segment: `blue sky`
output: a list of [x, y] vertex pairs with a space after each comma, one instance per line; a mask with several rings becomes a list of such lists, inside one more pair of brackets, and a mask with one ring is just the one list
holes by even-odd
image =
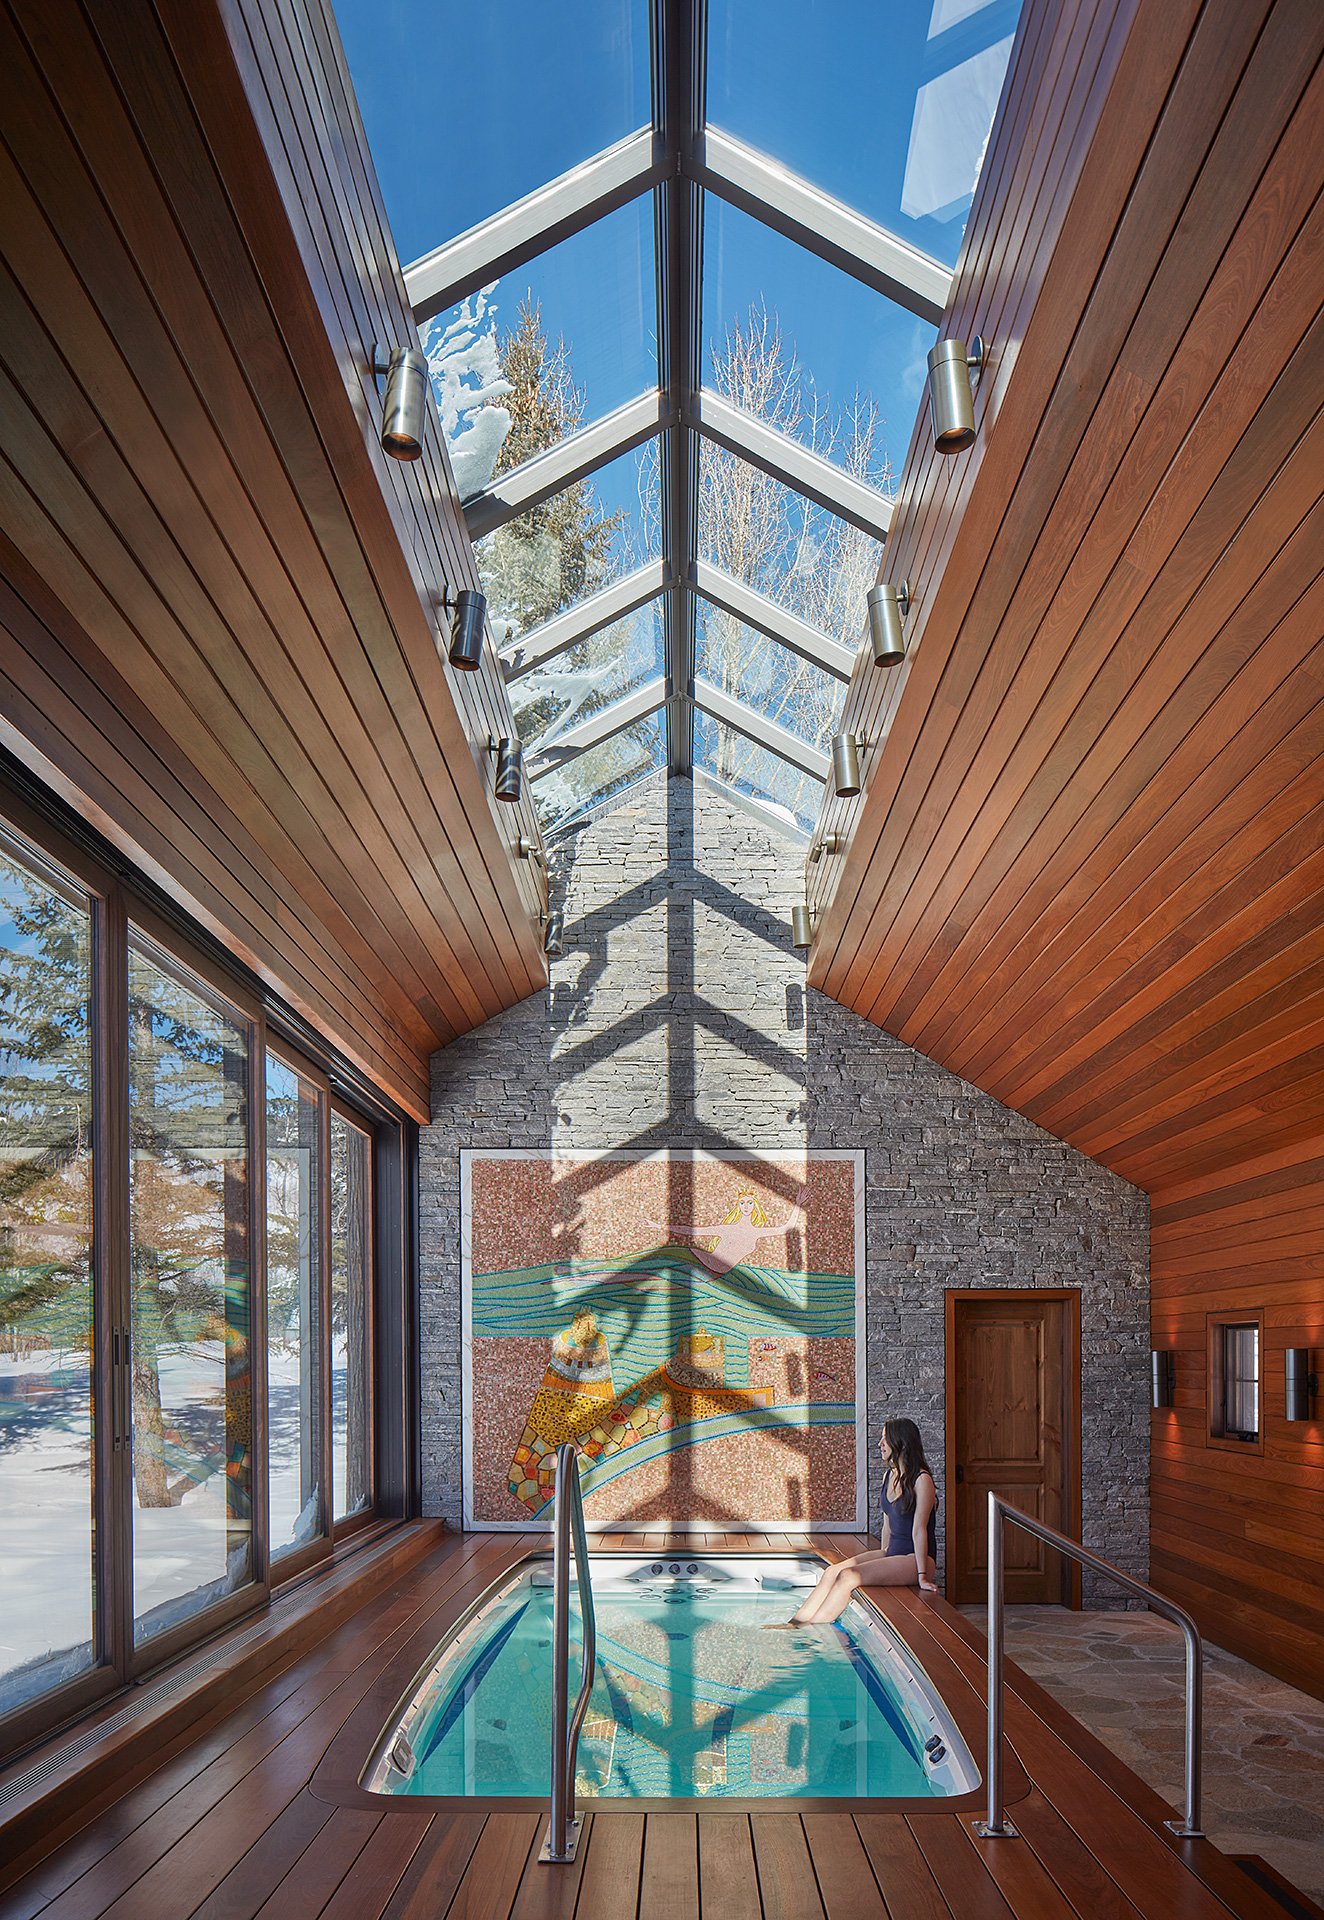
[[[651, 118], [646, 0], [337, 0], [336, 10], [400, 257], [405, 264], [636, 128]], [[950, 189], [950, 148], [966, 151], [956, 171], [968, 184], [1020, 0], [709, 0], [708, 117], [946, 263], [955, 262], [969, 194], [924, 213], [914, 211]], [[879, 444], [898, 479], [922, 393], [925, 354], [936, 333], [913, 316], [749, 218], [708, 198], [706, 207], [703, 329], [705, 372], [729, 325], [764, 301], [819, 395], [839, 408], [859, 389], [879, 405]], [[565, 337], [591, 420], [656, 384], [657, 372], [653, 206], [646, 196], [504, 279], [496, 293], [500, 326], [509, 325], [525, 292], [539, 300], [548, 334]], [[607, 507], [634, 504], [633, 462], [620, 462], [598, 484]]]

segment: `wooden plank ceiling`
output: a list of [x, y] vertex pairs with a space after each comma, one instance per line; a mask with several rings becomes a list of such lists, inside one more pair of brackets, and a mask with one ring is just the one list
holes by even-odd
[[946, 331], [991, 342], [971, 453], [942, 459], [919, 421], [899, 492], [883, 577], [911, 581], [910, 656], [901, 671], [857, 670], [843, 722], [869, 740], [863, 798], [828, 801], [820, 828], [844, 835], [847, 851], [807, 869], [819, 918], [810, 981], [1151, 1192], [1319, 1137], [1324, 1089], [1324, 584], [1324, 330], [1320, 316], [1324, 165], [1324, 12], [1314, 0], [1174, 0], [1161, 7], [1069, 0], [1030, 8], [988, 157]]
[[421, 462], [406, 468], [380, 454], [370, 345], [413, 338], [407, 303], [337, 43], [321, 5], [202, 0], [85, 9], [72, 0], [7, 0], [0, 7], [0, 418], [0, 740], [91, 819], [416, 1117], [427, 1117], [427, 1055], [543, 983], [538, 869], [510, 857], [514, 837], [538, 832], [530, 800], [510, 808], [492, 800], [488, 734], [514, 731], [498, 670], [455, 675], [436, 644], [441, 593], [478, 584], [435, 414]]

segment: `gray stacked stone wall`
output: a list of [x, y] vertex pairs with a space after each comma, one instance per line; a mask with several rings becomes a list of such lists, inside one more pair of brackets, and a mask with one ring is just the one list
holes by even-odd
[[870, 1523], [878, 1527], [877, 1437], [885, 1416], [905, 1413], [918, 1420], [943, 1494], [945, 1293], [950, 1288], [1065, 1286], [1081, 1291], [1084, 1539], [1132, 1573], [1146, 1574], [1148, 1533], [1148, 1221], [1145, 1195], [872, 1024], [806, 987], [804, 961], [789, 946], [789, 908], [803, 885], [803, 844], [709, 785], [656, 776], [558, 846], [552, 885], [566, 896], [566, 943], [548, 987], [432, 1059], [432, 1121], [420, 1141], [422, 1426], [425, 1510], [459, 1524], [461, 1477], [460, 1149], [470, 1148], [654, 1149], [668, 1144], [722, 1150], [865, 1149]]

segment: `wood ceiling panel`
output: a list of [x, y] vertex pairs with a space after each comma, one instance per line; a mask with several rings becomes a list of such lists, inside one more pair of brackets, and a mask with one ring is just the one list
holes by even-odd
[[[0, 153], [0, 406], [4, 421], [0, 498], [13, 594], [1, 665], [30, 727], [8, 726], [8, 744], [140, 858], [412, 1111], [425, 1114], [428, 1052], [532, 991], [546, 978], [537, 918], [543, 899], [538, 870], [509, 856], [513, 836], [538, 832], [530, 798], [512, 809], [493, 801], [487, 735], [514, 731], [496, 661], [471, 676], [450, 671], [436, 644], [442, 592], [478, 583], [435, 417], [429, 418], [424, 458], [408, 469], [380, 454], [371, 345], [412, 340], [412, 323], [333, 27], [320, 0], [84, 10], [72, 0], [8, 0], [0, 9], [0, 103], [8, 144]], [[31, 639], [36, 582], [53, 591], [69, 619], [50, 618], [79, 667], [58, 698]]]
[[[843, 721], [870, 741], [863, 798], [827, 801], [822, 826], [845, 836], [846, 854], [807, 869], [818, 921], [810, 981], [1146, 1187], [1302, 1134], [1310, 1125], [1323, 972], [1324, 590], [1324, 325], [1319, 318], [1324, 236], [1324, 18], [1316, 8], [1213, 0], [1198, 15], [1111, 6], [1036, 7], [1024, 28], [1035, 107], [1017, 98], [1018, 64], [1002, 122], [1039, 129], [1012, 167], [997, 127], [946, 331], [991, 340], [976, 447], [942, 461], [917, 430], [894, 516], [885, 576], [912, 581], [909, 660], [896, 674], [858, 668]], [[1063, 201], [1063, 152], [1077, 155]]]

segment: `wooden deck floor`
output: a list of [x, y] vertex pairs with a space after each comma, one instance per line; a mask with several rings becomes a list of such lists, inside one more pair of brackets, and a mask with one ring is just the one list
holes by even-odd
[[[325, 1640], [205, 1719], [137, 1786], [88, 1806], [85, 1825], [17, 1879], [0, 1840], [0, 1920], [351, 1920], [750, 1920], [1226, 1920], [1281, 1920], [1283, 1909], [1207, 1842], [1179, 1843], [1161, 1831], [1166, 1808], [1027, 1679], [1013, 1671], [1007, 1734], [1030, 1786], [1009, 1810], [1021, 1839], [979, 1842], [965, 1814], [797, 1811], [793, 1801], [748, 1815], [706, 1805], [694, 1811], [590, 1813], [574, 1866], [554, 1869], [536, 1864], [545, 1815], [478, 1805], [454, 1815], [403, 1802], [384, 1812], [332, 1803], [311, 1778], [341, 1729], [386, 1671], [430, 1647], [502, 1570], [544, 1537], [454, 1537]], [[875, 1596], [960, 1717], [983, 1691], [979, 1635], [943, 1602], [894, 1591]], [[767, 1544], [732, 1535], [708, 1536], [707, 1550]], [[839, 1537], [813, 1543], [834, 1557], [855, 1544]], [[662, 1534], [642, 1537], [650, 1551], [665, 1547]]]

